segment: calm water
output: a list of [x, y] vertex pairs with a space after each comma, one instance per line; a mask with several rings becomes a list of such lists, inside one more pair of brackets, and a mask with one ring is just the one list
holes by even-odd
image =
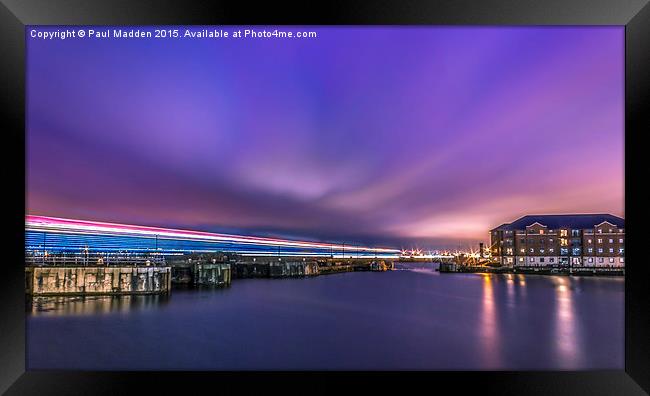
[[236, 280], [228, 289], [174, 290], [169, 298], [153, 296], [49, 299], [36, 301], [27, 316], [27, 352], [29, 369], [133, 370], [146, 369], [464, 369], [622, 369], [624, 364], [624, 279], [520, 275], [438, 274], [427, 264], [400, 264], [395, 271], [383, 273], [356, 272], [301, 279], [268, 280], [264, 279]]

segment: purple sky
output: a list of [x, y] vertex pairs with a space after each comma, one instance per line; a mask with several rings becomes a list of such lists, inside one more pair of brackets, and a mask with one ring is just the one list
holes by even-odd
[[526, 214], [602, 212], [623, 216], [624, 180], [624, 31], [622, 27], [492, 27], [332, 28], [308, 28], [319, 32], [316, 39], [83, 39], [49, 40], [27, 39], [27, 212], [32, 214], [183, 228], [366, 243], [400, 247], [448, 247], [488, 239], [488, 229]]

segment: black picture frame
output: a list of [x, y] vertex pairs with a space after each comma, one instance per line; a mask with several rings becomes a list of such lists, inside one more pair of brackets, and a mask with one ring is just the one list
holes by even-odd
[[[0, 391], [12, 394], [123, 394], [138, 388], [153, 393], [205, 384], [214, 391], [232, 391], [245, 390], [252, 386], [292, 388], [298, 378], [302, 390], [340, 391], [341, 380], [360, 382], [367, 387], [407, 390], [415, 380], [423, 391], [447, 388], [456, 393], [471, 389], [484, 394], [645, 394], [650, 392], [650, 323], [648, 310], [649, 270], [641, 258], [644, 216], [641, 206], [648, 197], [643, 195], [644, 167], [641, 139], [648, 130], [643, 116], [649, 112], [650, 80], [650, 7], [647, 0], [624, 1], [616, 0], [517, 0], [377, 1], [259, 2], [144, 1], [128, 0], [104, 1], [0, 0], [0, 26], [2, 106], [3, 175], [9, 188], [3, 193], [10, 210], [5, 209], [3, 229], [7, 230], [3, 248], [10, 253], [1, 268], [0, 311]], [[620, 371], [494, 372], [349, 372], [345, 373], [221, 372], [83, 372], [25, 371], [25, 336], [24, 255], [25, 183], [25, 25], [187, 25], [219, 25], [433, 24], [438, 25], [624, 25], [626, 34], [625, 130], [625, 166], [626, 250], [627, 262], [625, 286], [625, 369]]]

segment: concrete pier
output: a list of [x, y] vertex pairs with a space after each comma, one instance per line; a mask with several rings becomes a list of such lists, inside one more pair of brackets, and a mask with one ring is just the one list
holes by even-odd
[[193, 267], [193, 274], [192, 276], [194, 285], [204, 285], [227, 286], [231, 284], [232, 275], [231, 266], [229, 263], [216, 263], [212, 264], [196, 263]]
[[438, 271], [442, 273], [458, 272], [457, 266], [458, 266], [456, 263], [452, 262], [440, 262], [439, 265]]
[[113, 266], [109, 267], [103, 266], [73, 266], [51, 267], [27, 266], [25, 270], [25, 290], [27, 294], [36, 296], [77, 295], [110, 295], [133, 294], [149, 294], [168, 293], [171, 288], [171, 267], [127, 267]]
[[295, 277], [311, 276], [356, 271], [385, 271], [393, 269], [393, 262], [383, 260], [371, 259], [313, 259], [260, 257], [253, 258], [239, 258], [233, 266], [233, 278], [262, 278]]
[[72, 264], [56, 265], [27, 265], [25, 269], [25, 289], [27, 294], [36, 296], [154, 294], [170, 292], [172, 284], [200, 286], [205, 285], [224, 287], [230, 286], [233, 278], [269, 278], [306, 277], [352, 271], [386, 271], [392, 269], [394, 263], [375, 259], [321, 259], [294, 257], [246, 257], [220, 254], [203, 253], [183, 256], [171, 257], [155, 265], [149, 265], [149, 260], [143, 265], [118, 264], [81, 266]]
[[171, 267], [172, 271], [172, 283], [182, 285], [192, 285], [197, 286], [201, 285], [222, 286], [228, 286], [231, 284], [233, 269], [233, 264], [229, 256], [221, 253], [198, 253], [172, 258], [168, 258], [167, 261]]
[[273, 278], [280, 277], [297, 277], [318, 275], [319, 271], [318, 264], [314, 261], [279, 261], [269, 263], [269, 277]]
[[244, 259], [236, 262], [234, 266], [234, 276], [237, 278], [271, 278], [294, 277], [314, 276], [319, 274], [319, 267], [317, 262], [312, 260], [308, 261], [289, 259], [285, 259], [267, 258], [258, 258]]
[[233, 267], [233, 274], [234, 278], [242, 279], [245, 278], [266, 278], [270, 277], [270, 265], [267, 261], [266, 263], [260, 262], [236, 262]]
[[605, 268], [591, 267], [587, 268], [583, 267], [574, 268], [566, 267], [525, 267], [483, 266], [461, 265], [451, 262], [441, 262], [437, 271], [444, 273], [480, 273], [503, 274], [522, 274], [545, 275], [587, 276], [624, 276], [625, 272], [624, 268]]
[[377, 271], [381, 272], [394, 269], [394, 263], [390, 261], [374, 259], [329, 259], [325, 260], [319, 260], [319, 274], [331, 274], [343, 272], [358, 271]]

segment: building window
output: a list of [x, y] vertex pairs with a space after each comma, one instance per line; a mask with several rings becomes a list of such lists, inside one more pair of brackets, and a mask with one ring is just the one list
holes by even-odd
[[507, 258], [507, 262], [510, 263], [512, 263], [512, 258]]
[[530, 262], [535, 262], [535, 258], [534, 257], [530, 257]]
[[560, 250], [560, 254], [563, 255], [568, 255], [568, 248], [561, 248]]
[[543, 258], [544, 257], [540, 258], [539, 262], [540, 260], [540, 263], [542, 263], [546, 260]]
[[554, 252], [554, 248], [549, 248], [549, 253], [553, 253]]
[[530, 252], [531, 254], [534, 253], [534, 249], [532, 248], [530, 248]]
[[523, 249], [520, 249], [520, 253], [525, 253], [525, 249], [521, 248]]
[[621, 239], [619, 239], [619, 243], [622, 243], [620, 244], [624, 243], [624, 241], [621, 237]]
[[609, 243], [613, 243], [613, 239], [609, 239]]
[[608, 233], [612, 233], [613, 230], [610, 228], [608, 229]]
[[598, 248], [598, 253], [603, 253], [603, 249], [602, 248]]
[[591, 256], [589, 259], [588, 257], [588, 262], [591, 263], [593, 263], [594, 260]]
[[567, 246], [568, 244], [567, 239], [565, 238], [561, 238], [560, 241], [560, 245], [563, 246]]
[[526, 260], [522, 257], [520, 257], [519, 260], [520, 262], [524, 262]]
[[539, 249], [540, 254], [544, 254], [545, 250], [546, 249]]
[[511, 255], [513, 254], [513, 252], [512, 248], [507, 248], [506, 250], [506, 254]]
[[560, 236], [566, 237], [568, 232], [567, 230], [560, 230]]
[[613, 253], [614, 251], [614, 249], [613, 248], [609, 248], [609, 253]]
[[618, 251], [619, 249], [619, 254], [624, 254], [624, 248], [619, 248]]
[[540, 229], [539, 232], [539, 234], [544, 234], [544, 230], [542, 229]]
[[592, 239], [588, 239], [587, 242], [591, 244], [593, 242]]
[[573, 248], [572, 250], [572, 254], [576, 256], [581, 254], [581, 249], [579, 248]]
[[619, 257], [619, 262], [622, 263], [624, 263], [624, 259], [622, 256], [620, 259]]
[[598, 229], [597, 232], [597, 233], [601, 234], [602, 233], [602, 229]]
[[604, 259], [603, 258], [599, 258], [598, 261], [599, 263], [603, 263], [604, 261]]
[[554, 262], [554, 258], [549, 258], [549, 262], [553, 263]]
[[578, 230], [572, 230], [571, 232], [572, 236], [580, 236], [580, 231]]
[[597, 243], [602, 244], [603, 242], [602, 243], [603, 240], [599, 238], [598, 240], [597, 238]]
[[620, 233], [623, 233], [624, 231], [624, 229], [618, 229], [619, 234]]
[[609, 261], [610, 263], [614, 263], [614, 258], [610, 258]]
[[588, 253], [593, 253], [593, 248], [589, 248], [587, 249]]
[[549, 238], [549, 243], [553, 243], [554, 241], [554, 239], [553, 238]]

